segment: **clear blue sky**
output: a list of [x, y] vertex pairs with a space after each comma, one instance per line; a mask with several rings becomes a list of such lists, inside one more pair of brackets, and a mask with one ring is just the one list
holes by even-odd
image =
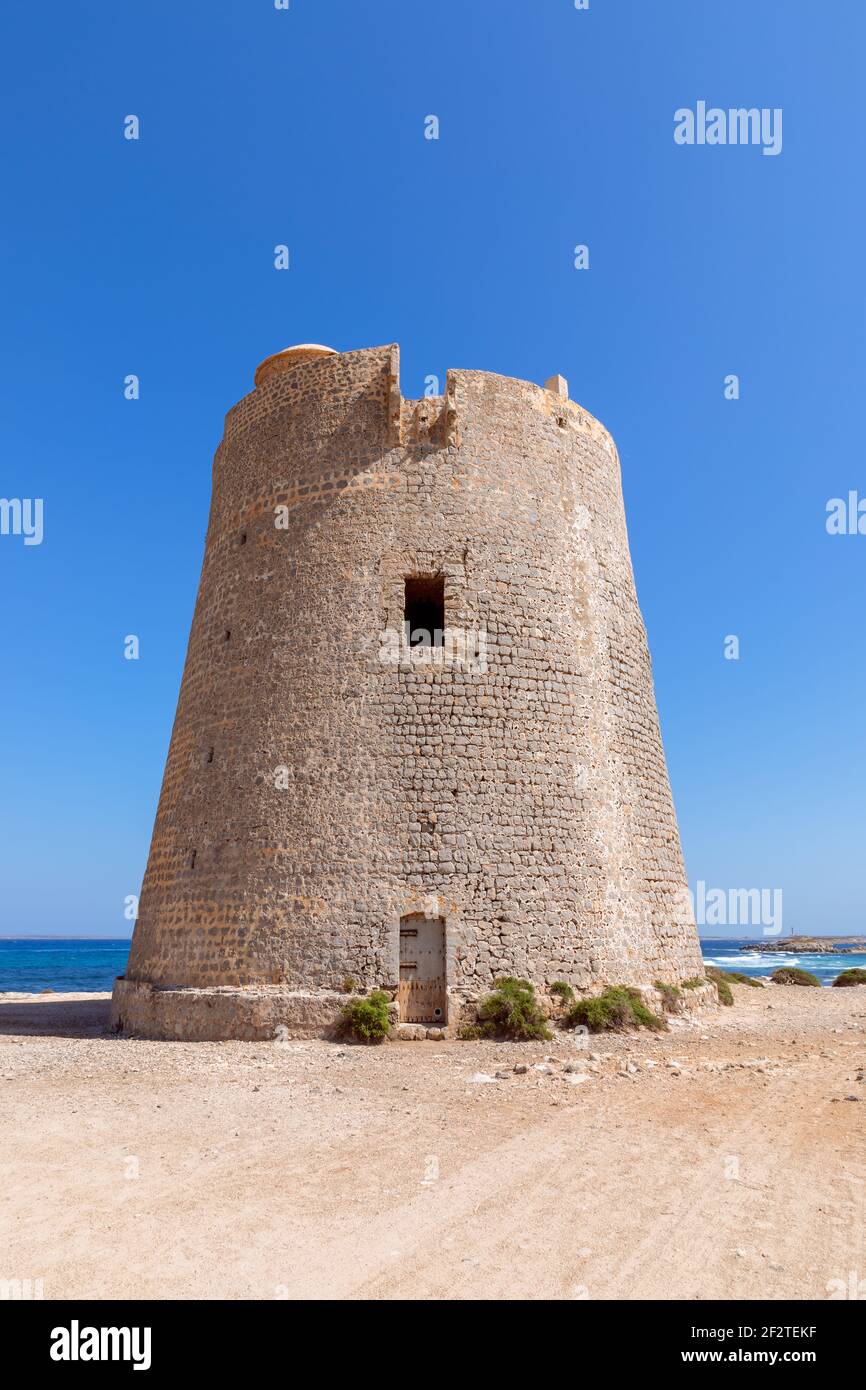
[[[0, 129], [4, 146], [2, 497], [44, 498], [44, 543], [0, 535], [3, 739], [0, 820], [0, 934], [127, 935], [122, 901], [141, 884], [201, 562], [213, 455], [226, 409], [249, 390], [257, 361], [289, 343], [312, 340], [343, 349], [400, 341], [404, 395], [422, 395], [425, 375], [466, 366], [541, 381], [557, 371], [618, 439], [639, 599], [648, 625], [665, 743], [691, 883], [783, 889], [785, 929], [864, 931], [865, 536], [828, 536], [826, 501], [866, 487], [862, 414], [864, 371], [864, 113], [862, 77], [866, 8], [860, 0], [596, 0], [582, 13], [568, 0], [292, 0], [288, 13], [263, 0], [67, 4], [53, 1], [6, 9]], [[783, 108], [783, 152], [769, 158], [756, 147], [678, 147], [672, 138], [676, 108], [709, 105]], [[291, 270], [273, 270], [275, 244], [290, 245]], [[123, 400], [126, 374], [141, 376], [141, 400]], [[141, 660], [123, 660], [123, 637], [140, 636]], [[590, 245], [590, 270], [572, 268], [575, 244]], [[726, 374], [740, 375], [741, 399], [724, 400]], [[139, 142], [122, 138], [128, 113], [141, 119]], [[740, 660], [724, 660], [725, 635], [740, 637]], [[424, 118], [439, 116], [440, 140], [424, 140]]]

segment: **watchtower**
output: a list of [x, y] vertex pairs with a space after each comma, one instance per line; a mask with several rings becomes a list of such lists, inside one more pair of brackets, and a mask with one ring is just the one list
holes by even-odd
[[647, 641], [633, 582], [616, 447], [604, 427], [569, 397], [562, 377], [538, 385], [477, 371], [449, 371], [443, 396], [407, 401], [401, 394], [396, 345], [343, 353], [307, 344], [268, 357], [255, 374], [255, 389], [230, 410], [214, 461], [212, 501], [199, 591], [127, 974], [114, 988], [114, 1023], [130, 1032], [166, 1037], [272, 1037], [280, 1024], [295, 1035], [326, 1030], [349, 988], [391, 990], [404, 1020], [446, 1027], [502, 973], [528, 977], [542, 993], [557, 978], [585, 991], [607, 983], [677, 982], [702, 971], [656, 711]]

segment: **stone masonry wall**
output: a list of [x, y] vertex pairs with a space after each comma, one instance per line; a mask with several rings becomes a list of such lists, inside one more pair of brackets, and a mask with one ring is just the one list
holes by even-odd
[[[606, 982], [675, 982], [702, 972], [654, 701], [649, 655], [632, 576], [616, 450], [605, 429], [577, 405], [529, 383], [473, 371], [448, 372], [445, 397], [417, 402], [401, 399], [395, 346], [319, 357], [274, 371], [230, 412], [214, 464], [213, 496], [201, 581], [127, 977], [161, 986], [337, 990], [348, 975], [364, 987], [397, 985], [399, 917], [421, 910], [446, 917], [449, 991], [473, 996], [503, 972], [590, 989]], [[466, 660], [387, 659], [403, 623], [404, 579], [411, 574], [444, 575], [447, 628], [469, 634]]]

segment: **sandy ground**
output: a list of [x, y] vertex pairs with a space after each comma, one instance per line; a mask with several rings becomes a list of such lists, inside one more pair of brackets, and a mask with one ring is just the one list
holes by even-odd
[[107, 995], [0, 997], [0, 1279], [42, 1279], [45, 1298], [585, 1299], [828, 1298], [830, 1290], [866, 1283], [866, 1072], [866, 989], [735, 988], [736, 1006], [676, 1026], [669, 1034], [595, 1039], [582, 1049], [566, 1034], [549, 1044], [403, 1043], [371, 1048], [323, 1043], [155, 1043], [106, 1035]]

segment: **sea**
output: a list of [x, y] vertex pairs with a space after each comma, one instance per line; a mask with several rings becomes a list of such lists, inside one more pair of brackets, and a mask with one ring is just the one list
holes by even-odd
[[0, 938], [0, 991], [38, 992], [47, 989], [60, 993], [111, 991], [115, 977], [124, 973], [130, 946], [130, 939], [52, 938], [10, 939]]
[[846, 949], [828, 954], [777, 950], [771, 952], [755, 951], [755, 939], [709, 938], [701, 937], [701, 948], [705, 965], [714, 965], [724, 970], [740, 972], [758, 978], [767, 978], [774, 970], [783, 966], [796, 966], [814, 974], [824, 986], [830, 986], [841, 971], [858, 966], [866, 969], [866, 949]]
[[[109, 939], [48, 938], [38, 939], [0, 939], [0, 991], [36, 992], [50, 990], [57, 993], [110, 991], [117, 976], [124, 973], [130, 946], [129, 938]], [[764, 978], [781, 965], [796, 965], [815, 974], [823, 985], [830, 985], [842, 970], [856, 965], [866, 969], [866, 951], [854, 950], [829, 954], [774, 951], [770, 953], [754, 951], [755, 940], [726, 938], [702, 938], [701, 945], [705, 964]]]

